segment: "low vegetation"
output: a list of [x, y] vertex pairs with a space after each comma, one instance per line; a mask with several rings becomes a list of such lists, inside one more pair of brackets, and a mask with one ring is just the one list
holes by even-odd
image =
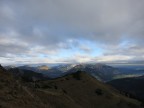
[[37, 81], [30, 82], [28, 81], [20, 80], [16, 80], [9, 72], [5, 70], [1, 67], [0, 70], [0, 88], [1, 86], [0, 93], [0, 108], [140, 108], [141, 103], [135, 100], [127, 98], [121, 95], [110, 87], [102, 83], [101, 83], [87, 74], [82, 72], [78, 72], [74, 74], [72, 74], [59, 78], [51, 80]]

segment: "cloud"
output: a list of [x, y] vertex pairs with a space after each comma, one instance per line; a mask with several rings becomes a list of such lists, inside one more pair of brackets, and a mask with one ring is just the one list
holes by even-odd
[[[22, 1], [16, 0], [11, 1], [9, 0], [0, 0], [0, 25], [0, 57], [5, 57], [2, 59], [6, 59], [11, 56], [11, 58], [15, 55], [15, 62], [18, 59], [22, 61], [36, 62], [39, 61], [46, 61], [40, 56], [43, 55], [50, 58], [60, 54], [63, 50], [70, 51], [69, 59], [70, 62], [79, 61], [85, 62], [90, 61], [95, 58], [98, 58], [97, 61], [118, 61], [118, 59], [122, 57], [125, 60], [139, 60], [139, 56], [142, 57], [144, 50], [142, 47], [144, 38], [144, 12], [143, 14], [144, 6], [144, 0], [59, 0], [26, 0]], [[97, 57], [97, 54], [94, 53], [98, 46], [102, 50], [103, 50], [102, 54]], [[90, 57], [86, 56], [77, 56], [75, 54], [79, 49], [79, 53], [83, 53], [81, 55], [89, 54]], [[37, 61], [33, 60], [33, 56], [38, 58]], [[22, 56], [30, 57], [28, 60]], [[122, 45], [125, 41], [129, 42], [126, 44]], [[62, 62], [66, 59], [61, 58]], [[70, 55], [75, 55], [74, 58]], [[60, 61], [60, 57], [59, 59], [55, 61], [59, 61]], [[48, 62], [54, 61], [53, 59]], [[89, 42], [89, 44], [86, 43]]]
[[80, 46], [80, 49], [85, 52], [87, 53], [88, 52], [89, 53], [93, 50], [91, 48], [85, 45], [81, 45], [83, 46]]

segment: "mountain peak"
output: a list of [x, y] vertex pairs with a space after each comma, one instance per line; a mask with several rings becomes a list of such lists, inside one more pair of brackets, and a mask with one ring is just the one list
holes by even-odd
[[0, 64], [0, 70], [5, 71], [7, 70]]
[[0, 65], [0, 69], [2, 67], [1, 63]]
[[38, 69], [43, 70], [48, 70], [50, 68], [48, 66], [44, 65], [40, 66], [38, 66]]

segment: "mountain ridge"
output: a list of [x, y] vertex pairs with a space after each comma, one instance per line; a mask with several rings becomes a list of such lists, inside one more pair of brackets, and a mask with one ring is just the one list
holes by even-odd
[[101, 108], [113, 108], [111, 107], [120, 108], [140, 108], [140, 102], [137, 101], [132, 99], [127, 98], [119, 94], [104, 84], [98, 81], [97, 80], [86, 73], [82, 72], [78, 72], [56, 79], [42, 81], [30, 82], [21, 83], [20, 81], [15, 79], [11, 73], [6, 70], [3, 70], [3, 68], [0, 68], [0, 87], [3, 89], [0, 89], [0, 104], [1, 108], [10, 108], [8, 107], [15, 108], [66, 108], [96, 108], [94, 107]]

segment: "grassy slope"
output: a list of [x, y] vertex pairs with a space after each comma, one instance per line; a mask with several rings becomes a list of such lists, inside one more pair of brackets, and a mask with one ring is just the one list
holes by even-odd
[[111, 85], [120, 91], [121, 91], [121, 93], [129, 94], [131, 97], [134, 97], [142, 101], [144, 100], [144, 79], [140, 77], [135, 77], [131, 78], [126, 78], [113, 80], [107, 83]]
[[[117, 93], [110, 88], [91, 77], [86, 74], [80, 72], [75, 74], [66, 76], [62, 78], [55, 79], [55, 80], [39, 82], [35, 85], [34, 83], [28, 83], [27, 86], [23, 84], [17, 80], [14, 79], [11, 74], [10, 74], [5, 70], [1, 67], [0, 68], [0, 108], [113, 108], [111, 107], [118, 108], [139, 108], [140, 103], [134, 100], [129, 99], [117, 94]], [[98, 89], [103, 90], [98, 93], [95, 91]]]
[[[78, 105], [73, 104], [73, 102], [65, 97], [61, 97], [56, 95], [52, 95], [48, 93], [42, 92], [44, 91], [39, 91], [33, 88], [28, 88], [30, 87], [25, 86], [19, 82], [20, 81], [14, 79], [12, 75], [10, 74], [5, 70], [0, 67], [0, 108], [67, 108], [69, 107], [67, 106], [72, 105], [69, 108], [80, 108], [76, 106]], [[59, 106], [61, 107], [58, 107]]]
[[[64, 77], [49, 81], [42, 82], [38, 83], [38, 86], [41, 87], [37, 90], [44, 90], [42, 91], [49, 93], [47, 94], [57, 95], [62, 96], [60, 97], [66, 96], [73, 101], [83, 108], [113, 108], [111, 107], [118, 108], [138, 108], [139, 102], [134, 100], [130, 99], [118, 94], [117, 91], [114, 90], [110, 87], [96, 80], [85, 73], [80, 73], [82, 72], [70, 75]], [[95, 91], [100, 90], [101, 90], [101, 94], [99, 94]]]

